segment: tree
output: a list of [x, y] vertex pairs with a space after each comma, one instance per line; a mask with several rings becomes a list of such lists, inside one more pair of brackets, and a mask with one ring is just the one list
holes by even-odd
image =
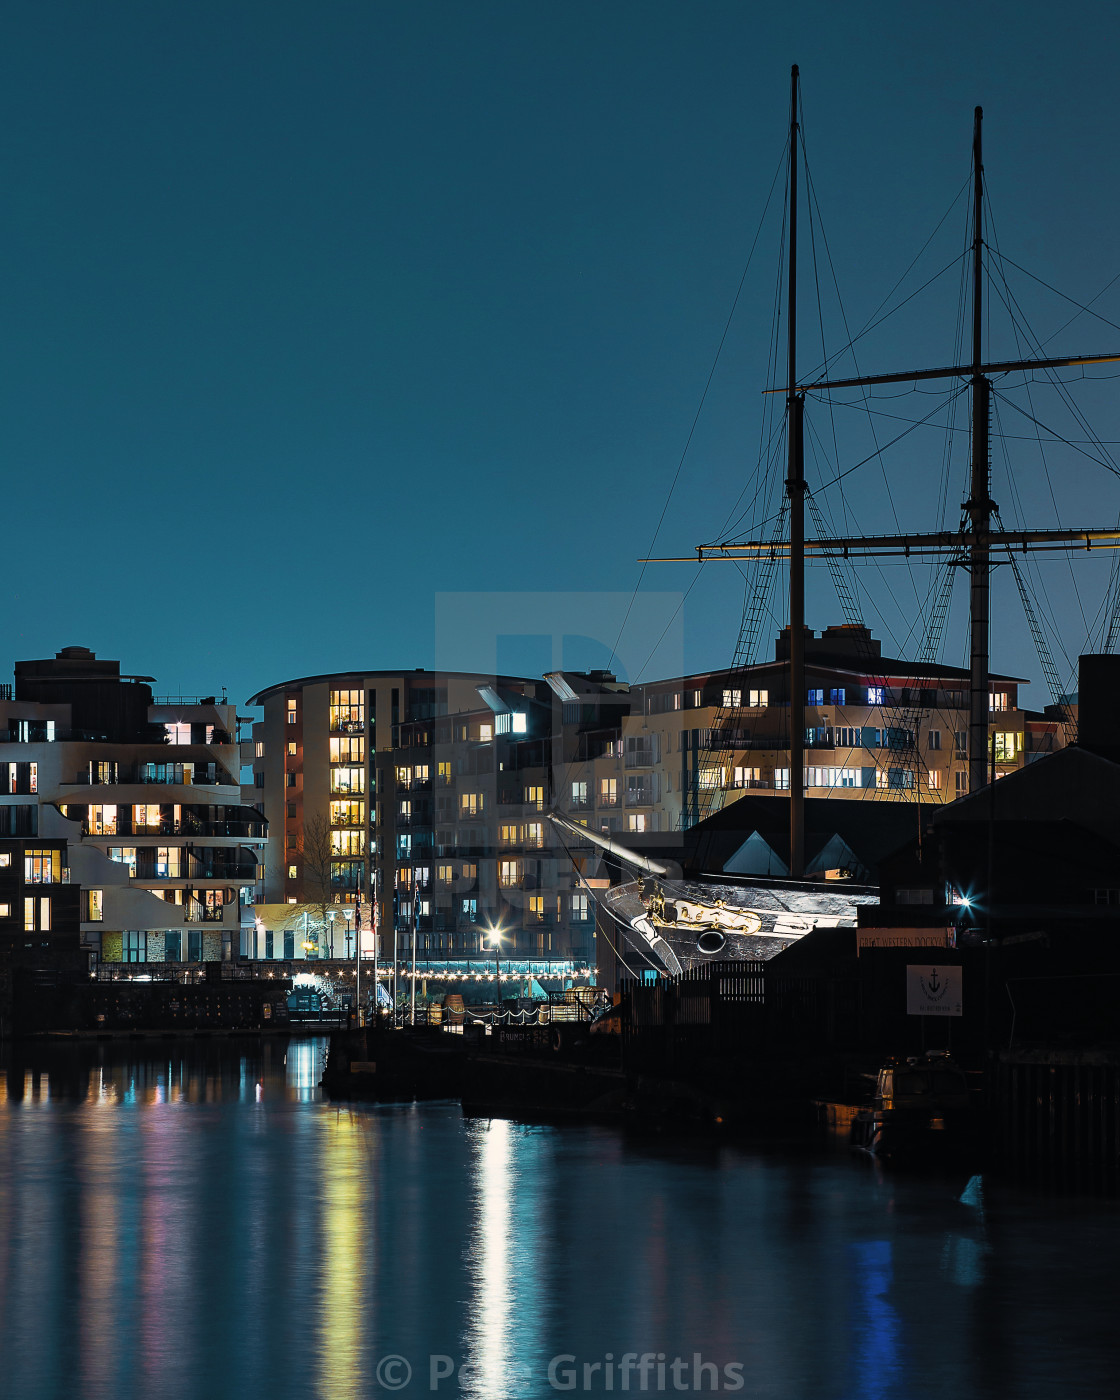
[[305, 902], [315, 923], [314, 935], [317, 943], [326, 944], [329, 956], [333, 958], [333, 922], [331, 915], [334, 910], [331, 871], [332, 862], [331, 831], [329, 822], [322, 812], [314, 812], [304, 824], [301, 852], [303, 857], [303, 879]]

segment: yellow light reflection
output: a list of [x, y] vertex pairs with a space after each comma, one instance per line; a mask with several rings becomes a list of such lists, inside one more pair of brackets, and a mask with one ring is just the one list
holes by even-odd
[[493, 1120], [487, 1125], [477, 1125], [471, 1135], [475, 1156], [475, 1195], [477, 1218], [469, 1259], [473, 1307], [465, 1338], [466, 1366], [462, 1379], [462, 1394], [489, 1397], [517, 1393], [519, 1374], [512, 1355], [513, 1287], [515, 1271], [511, 1266], [513, 1192], [514, 1182], [512, 1125], [503, 1120]]
[[317, 1393], [325, 1400], [367, 1400], [371, 1387], [366, 1373], [363, 1327], [366, 1300], [367, 1222], [370, 1208], [369, 1165], [363, 1128], [351, 1113], [324, 1114], [318, 1121], [325, 1136], [320, 1151], [320, 1179], [323, 1184], [323, 1229], [322, 1272], [319, 1285], [319, 1323], [316, 1340], [318, 1354]]

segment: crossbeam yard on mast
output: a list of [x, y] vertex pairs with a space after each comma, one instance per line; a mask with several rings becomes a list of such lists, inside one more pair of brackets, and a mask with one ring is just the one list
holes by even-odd
[[[1072, 529], [991, 531], [978, 535], [969, 530], [890, 535], [870, 535], [809, 540], [804, 545], [806, 559], [900, 557], [907, 558], [967, 551], [973, 544], [980, 543], [993, 550], [1003, 549], [1019, 553], [1084, 550], [1089, 553], [1120, 548], [1120, 528], [1106, 529]], [[783, 559], [788, 557], [791, 543], [787, 540], [757, 540], [696, 546], [696, 555], [642, 559], [638, 562], [702, 562]]]
[[[1073, 367], [1120, 362], [1120, 352], [1087, 356], [1069, 356], [997, 362], [979, 365], [978, 371], [973, 365], [962, 365], [888, 373], [841, 379], [829, 379], [798, 385], [795, 392], [801, 393], [899, 383], [920, 380], [951, 378], [972, 379], [977, 372], [982, 376], [1054, 368]], [[789, 388], [763, 389], [764, 394], [789, 394]]]

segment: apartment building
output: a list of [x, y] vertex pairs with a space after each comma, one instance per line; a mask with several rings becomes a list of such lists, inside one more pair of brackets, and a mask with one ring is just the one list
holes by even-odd
[[120, 674], [120, 662], [100, 659], [83, 647], [66, 647], [52, 659], [16, 662], [14, 686], [0, 688], [0, 833], [20, 840], [25, 881], [36, 886], [34, 897], [25, 890], [8, 913], [31, 939], [57, 926], [56, 904], [76, 899], [81, 946], [91, 960], [112, 963], [180, 963], [228, 960], [238, 953], [241, 889], [253, 887], [266, 826], [260, 812], [241, 807], [235, 707], [215, 697], [152, 697], [151, 677]]
[[[577, 821], [620, 834], [684, 829], [748, 791], [782, 793], [789, 790], [789, 636], [786, 628], [777, 639], [773, 658], [744, 670], [702, 673], [626, 687], [607, 672], [549, 674], [547, 678], [562, 707], [563, 737], [556, 769], [558, 803]], [[810, 796], [853, 799], [920, 800], [941, 805], [967, 793], [968, 673], [961, 668], [882, 657], [881, 644], [864, 627], [836, 626], [806, 636], [806, 788]], [[1063, 725], [1051, 716], [1035, 715], [1019, 707], [1020, 677], [991, 677], [990, 728], [997, 777], [1066, 742]]]
[[[263, 690], [249, 702], [265, 708], [245, 761], [253, 761], [254, 789], [246, 795], [268, 820], [269, 850], [255, 896], [260, 914], [242, 949], [252, 957], [352, 956], [353, 905], [368, 899], [377, 904], [383, 954], [427, 958], [484, 957], [490, 927], [502, 927], [506, 952], [519, 957], [590, 958], [594, 951], [594, 908], [581, 876], [595, 875], [596, 850], [563, 836], [545, 819], [549, 809], [564, 812], [579, 824], [620, 835], [680, 831], [746, 793], [781, 795], [789, 789], [788, 631], [780, 634], [771, 659], [740, 672], [718, 671], [630, 685], [605, 671], [551, 673], [542, 679], [450, 672], [354, 672], [289, 680]], [[968, 674], [960, 668], [885, 658], [868, 629], [840, 626], [807, 636], [806, 785], [812, 797], [949, 802], [967, 790]], [[995, 767], [1000, 776], [1066, 741], [1060, 721], [1019, 709], [1019, 677], [993, 676], [990, 704]], [[341, 916], [307, 941], [299, 913], [334, 904]]]
[[383, 956], [427, 960], [492, 958], [491, 930], [501, 930], [503, 955], [521, 959], [590, 959], [594, 949], [594, 912], [565, 849], [544, 816], [552, 803], [554, 705], [550, 687], [539, 678], [416, 670], [360, 672], [297, 679], [272, 686], [250, 699], [265, 711], [253, 734], [254, 799], [269, 822], [270, 841], [258, 892], [259, 918], [244, 944], [247, 957], [351, 956], [350, 914], [339, 921], [335, 947], [326, 946], [323, 918], [313, 939], [304, 939], [282, 906], [313, 912], [332, 902], [346, 910], [366, 899], [376, 904]]

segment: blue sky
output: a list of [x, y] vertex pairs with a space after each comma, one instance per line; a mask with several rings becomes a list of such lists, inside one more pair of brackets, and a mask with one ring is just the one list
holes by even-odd
[[[284, 677], [339, 669], [465, 663], [476, 648], [511, 666], [602, 664], [609, 655], [691, 430], [785, 140], [790, 62], [801, 65], [808, 158], [849, 327], [861, 326], [917, 253], [968, 177], [973, 105], [985, 105], [985, 161], [1001, 251], [1080, 303], [1117, 275], [1116, 7], [1103, 4], [802, 5], [613, 3], [46, 3], [0, 13], [0, 401], [6, 605], [0, 617], [0, 655], [14, 661], [80, 643], [158, 677], [160, 689], [247, 695]], [[758, 463], [780, 228], [767, 219], [654, 551], [677, 555], [718, 534]], [[727, 664], [734, 648], [745, 584], [727, 565], [705, 569], [658, 653], [656, 645], [695, 569], [661, 564], [647, 570], [619, 652], [630, 677]], [[994, 492], [1008, 523], [1112, 524], [1120, 513], [1116, 478], [1074, 449], [1038, 449], [1030, 423], [1004, 406], [1015, 485], [997, 447]], [[821, 497], [830, 518], [869, 530], [931, 528], [942, 503], [945, 433], [922, 430], [845, 480], [846, 498]], [[859, 344], [863, 371], [951, 361], [959, 284], [953, 270]], [[1035, 576], [1047, 625], [1074, 659], [1106, 593], [1109, 563], [1053, 560]], [[862, 571], [868, 619], [891, 651], [911, 636], [931, 575]], [[865, 415], [813, 406], [812, 486], [874, 446]], [[996, 575], [995, 665], [1042, 680], [1012, 580]], [[1009, 267], [1008, 280], [1041, 341], [1077, 310]], [[1114, 379], [1078, 386], [1078, 400], [1100, 438], [1120, 439]], [[903, 293], [962, 252], [965, 206], [956, 204]], [[1083, 315], [1049, 344], [1076, 354], [1120, 348], [1120, 331]], [[538, 633], [503, 625], [496, 593], [552, 594]], [[817, 627], [843, 619], [826, 569], [811, 573], [808, 620]], [[880, 444], [934, 404], [912, 396], [877, 405]], [[1037, 386], [1034, 414], [1069, 437], [1086, 436], [1052, 390]], [[812, 266], [802, 264], [805, 360], [821, 358]], [[942, 655], [963, 657], [963, 579]], [[997, 300], [990, 312], [992, 353], [1017, 353]], [[957, 433], [945, 499], [955, 521], [964, 456]], [[828, 347], [847, 339], [835, 295], [822, 308]], [[1120, 281], [1093, 308], [1120, 324]], [[452, 648], [436, 642], [446, 608], [459, 619]]]

